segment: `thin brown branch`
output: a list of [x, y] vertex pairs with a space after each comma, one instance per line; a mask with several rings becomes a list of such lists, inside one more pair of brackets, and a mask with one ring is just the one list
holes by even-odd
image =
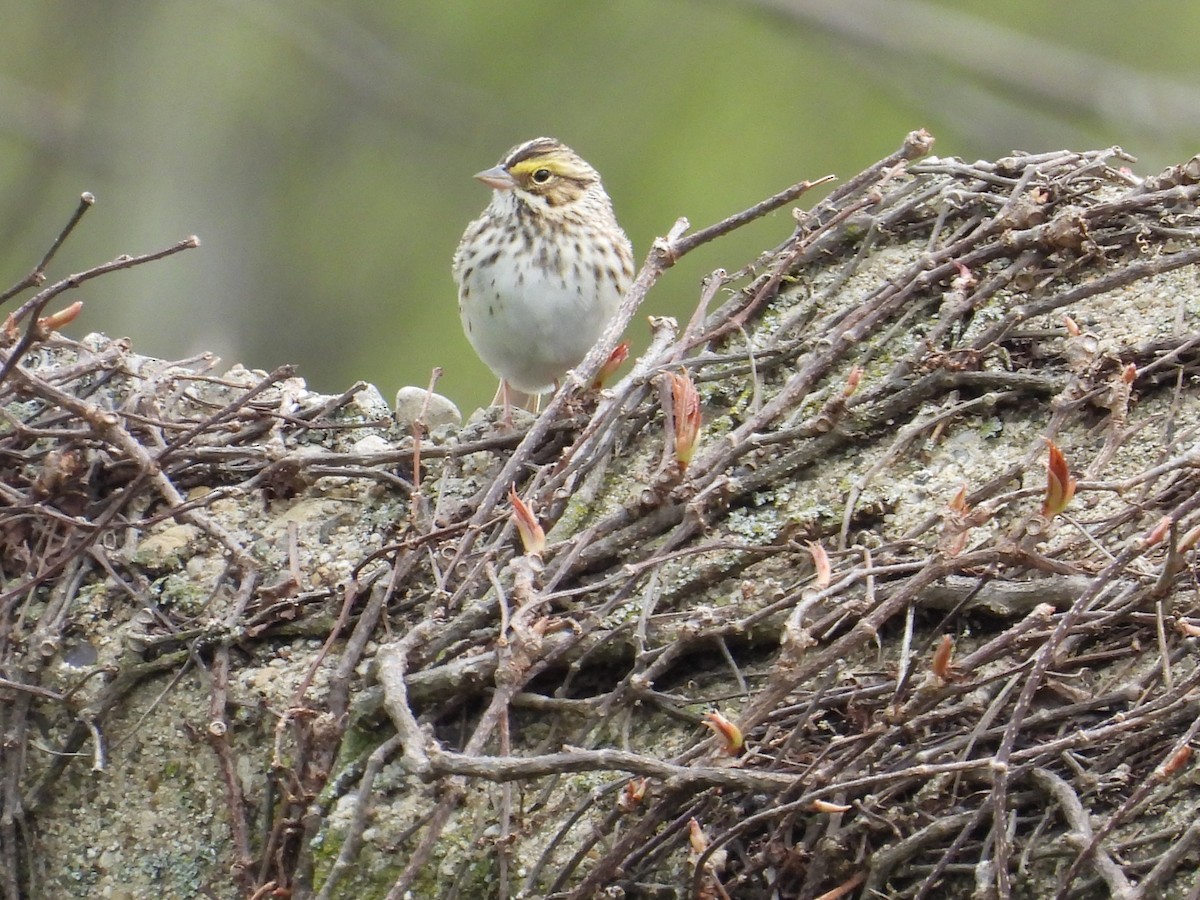
[[181, 251], [198, 247], [199, 239], [193, 236], [162, 250], [139, 256], [123, 256], [63, 279], [42, 290], [10, 315], [9, 320], [15, 324], [28, 316], [28, 324], [20, 339], [6, 355], [0, 369], [0, 385], [8, 378], [12, 370], [33, 345], [41, 339], [38, 323], [39, 316], [54, 298], [91, 280], [111, 272], [134, 267], [168, 257]]
[[95, 196], [88, 192], [83, 192], [74, 212], [41, 258], [28, 275], [8, 290], [0, 295], [0, 306], [25, 290], [43, 283], [45, 279], [45, 270], [59, 249], [72, 232], [83, 216], [95, 204]]

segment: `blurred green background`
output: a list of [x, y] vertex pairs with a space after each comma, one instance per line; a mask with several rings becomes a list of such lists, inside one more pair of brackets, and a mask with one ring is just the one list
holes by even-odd
[[[907, 131], [925, 126], [937, 137], [936, 154], [991, 158], [1013, 150], [1093, 149], [1117, 143], [1140, 158], [1137, 171], [1149, 174], [1200, 150], [1200, 5], [1164, 0], [1121, 3], [1104, 0], [926, 0], [725, 0], [511, 0], [507, 2], [255, 0], [2, 0], [4, 46], [0, 67], [0, 283], [13, 284], [33, 266], [86, 189], [99, 199], [51, 269], [55, 278], [125, 253], [144, 253], [197, 233], [204, 245], [162, 262], [105, 277], [74, 293], [88, 304], [72, 335], [94, 330], [132, 337], [138, 352], [173, 359], [206, 350], [259, 369], [293, 361], [312, 387], [332, 394], [363, 378], [390, 396], [402, 384], [426, 384], [435, 365], [446, 369], [439, 388], [467, 410], [490, 400], [496, 384], [461, 335], [448, 263], [462, 229], [487, 203], [488, 190], [470, 178], [518, 141], [544, 133], [565, 140], [600, 170], [639, 255], [682, 214], [701, 227], [799, 180], [833, 173], [845, 178], [898, 147]], [[718, 265], [734, 270], [791, 231], [786, 210], [689, 258], [651, 293], [645, 312], [688, 316], [702, 275]], [[635, 354], [648, 335], [637, 323], [630, 334]]]

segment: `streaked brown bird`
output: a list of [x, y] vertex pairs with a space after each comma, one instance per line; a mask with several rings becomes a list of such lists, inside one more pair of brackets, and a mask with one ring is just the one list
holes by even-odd
[[581, 361], [602, 333], [634, 276], [633, 252], [596, 170], [572, 150], [553, 138], [539, 137], [513, 147], [497, 165], [474, 176], [494, 190], [490, 204], [467, 228], [454, 255], [453, 274], [459, 288], [459, 310], [467, 338], [480, 357], [499, 378], [507, 417], [512, 390], [534, 396], [553, 389], [564, 374]]

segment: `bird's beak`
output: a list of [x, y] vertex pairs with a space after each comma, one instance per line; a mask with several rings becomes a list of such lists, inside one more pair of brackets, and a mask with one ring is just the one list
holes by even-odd
[[514, 188], [516, 183], [510, 174], [501, 166], [496, 166], [478, 173], [474, 177], [486, 185], [497, 190], [510, 190]]

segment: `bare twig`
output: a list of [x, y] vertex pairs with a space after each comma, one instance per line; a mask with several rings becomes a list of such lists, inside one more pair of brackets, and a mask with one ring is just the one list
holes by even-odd
[[83, 216], [95, 204], [95, 197], [89, 192], [83, 192], [73, 214], [42, 257], [27, 276], [12, 287], [0, 295], [0, 304], [3, 304], [28, 288], [42, 284], [45, 278], [45, 270], [58, 250], [72, 232]]

